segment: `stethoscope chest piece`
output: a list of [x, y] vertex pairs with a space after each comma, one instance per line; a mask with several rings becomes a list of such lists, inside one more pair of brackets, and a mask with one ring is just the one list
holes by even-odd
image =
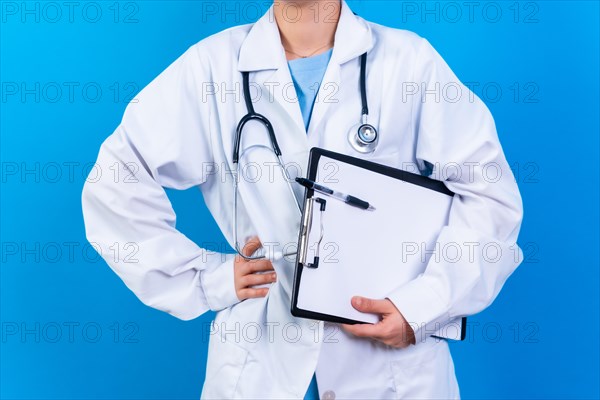
[[368, 108], [366, 88], [366, 75], [367, 53], [363, 53], [360, 58], [360, 79], [359, 83], [360, 89], [362, 110], [361, 108], [361, 123], [352, 126], [348, 134], [348, 140], [353, 149], [360, 153], [372, 153], [376, 148], [378, 144], [379, 136], [375, 127], [367, 122], [368, 115], [369, 113]]
[[377, 147], [379, 136], [374, 126], [366, 123], [362, 123], [353, 126], [348, 133], [348, 140], [353, 149], [360, 153], [366, 154], [367, 153], [372, 153]]

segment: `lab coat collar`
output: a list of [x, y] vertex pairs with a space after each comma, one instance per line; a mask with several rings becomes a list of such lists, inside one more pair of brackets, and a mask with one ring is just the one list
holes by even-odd
[[[238, 64], [238, 71], [254, 71], [287, 68], [287, 63], [272, 5], [267, 12], [252, 26], [240, 49]], [[342, 64], [359, 56], [373, 47], [373, 38], [371, 30], [367, 23], [361, 18], [353, 14], [346, 2], [342, 0], [340, 17], [334, 39], [334, 47], [330, 62]]]

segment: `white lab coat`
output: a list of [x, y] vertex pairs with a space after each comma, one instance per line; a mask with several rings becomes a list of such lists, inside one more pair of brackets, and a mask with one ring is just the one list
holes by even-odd
[[[109, 265], [143, 303], [188, 321], [212, 309], [217, 312], [210, 341], [203, 398], [302, 398], [315, 370], [322, 398], [459, 398], [459, 391], [447, 342], [433, 339], [430, 334], [448, 321], [483, 310], [492, 302], [523, 256], [515, 244], [523, 215], [519, 192], [498, 140], [492, 116], [484, 104], [463, 86], [431, 45], [416, 34], [367, 22], [354, 14], [343, 1], [334, 48], [306, 133], [271, 9], [257, 23], [236, 27], [207, 38], [192, 46], [152, 82], [128, 105], [121, 124], [101, 146], [94, 177], [83, 188], [83, 208], [87, 238], [98, 246]], [[438, 236], [439, 254], [452, 245], [470, 254], [458, 261], [432, 256], [424, 273], [411, 282], [398, 282], [398, 289], [387, 296], [414, 326], [418, 343], [405, 349], [393, 349], [378, 342], [349, 336], [336, 325], [295, 318], [289, 313], [294, 261], [286, 259], [273, 262], [278, 278], [265, 298], [238, 301], [234, 288], [233, 257], [202, 248], [175, 229], [175, 215], [163, 187], [185, 189], [198, 185], [209, 209], [232, 247], [232, 149], [236, 125], [245, 112], [240, 71], [249, 71], [255, 109], [271, 119], [291, 177], [304, 176], [309, 148], [317, 146], [415, 172], [430, 170], [456, 194], [448, 224]], [[243, 136], [241, 165], [239, 222], [240, 240], [255, 233], [276, 250], [297, 242], [299, 212], [270, 152], [253, 144], [270, 144], [263, 128], [251, 122]], [[366, 155], [356, 153], [347, 142], [347, 131], [360, 120], [359, 55], [369, 53], [367, 72], [369, 122], [379, 129], [380, 141], [376, 152]], [[300, 199], [304, 190], [295, 186], [295, 195]], [[121, 174], [114, 174], [114, 163], [120, 164]]]

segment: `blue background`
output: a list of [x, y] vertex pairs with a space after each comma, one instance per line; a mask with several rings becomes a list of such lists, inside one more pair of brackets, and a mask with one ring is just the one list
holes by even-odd
[[[199, 398], [205, 369], [209, 314], [187, 323], [142, 305], [86, 244], [80, 204], [81, 187], [102, 141], [116, 128], [129, 99], [196, 41], [227, 27], [254, 21], [269, 5], [265, 2], [138, 1], [76, 2], [71, 16], [64, 2], [2, 2], [1, 44], [1, 135], [2, 185], [1, 196], [1, 398], [14, 399], [78, 398], [135, 399]], [[415, 31], [430, 40], [463, 82], [478, 82], [475, 91], [493, 112], [504, 149], [517, 177], [524, 201], [525, 218], [519, 240], [527, 259], [511, 278], [494, 304], [484, 312], [470, 318], [468, 342], [451, 344], [463, 398], [598, 398], [599, 352], [599, 249], [599, 103], [599, 9], [596, 1], [480, 2], [471, 16], [465, 2], [432, 2], [367, 1], [350, 3], [354, 10], [371, 21]], [[178, 228], [198, 243], [224, 241], [196, 189], [169, 193], [178, 215]]]

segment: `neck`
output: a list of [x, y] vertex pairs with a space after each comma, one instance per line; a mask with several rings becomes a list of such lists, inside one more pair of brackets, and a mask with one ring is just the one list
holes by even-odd
[[341, 0], [279, 0], [274, 2], [274, 14], [279, 30], [283, 47], [286, 51], [286, 56], [288, 60], [321, 53], [333, 47], [334, 38], [341, 11]]

